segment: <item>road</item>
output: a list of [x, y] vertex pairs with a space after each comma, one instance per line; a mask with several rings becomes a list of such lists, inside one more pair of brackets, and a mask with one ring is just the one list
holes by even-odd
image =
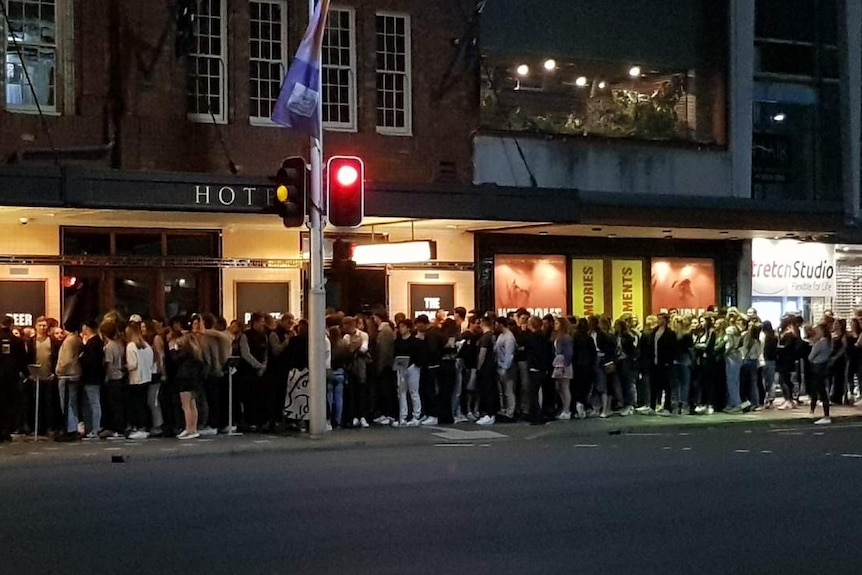
[[859, 573], [855, 549], [860, 527], [859, 481], [862, 476], [862, 426], [854, 424], [820, 429], [806, 425], [786, 430], [728, 428], [580, 437], [550, 436], [529, 440], [443, 441], [436, 444], [331, 450], [201, 455], [111, 463], [109, 458], [34, 464], [25, 459], [0, 471], [0, 572], [12, 574], [247, 573], [251, 574], [586, 573], [665, 574], [672, 573]]

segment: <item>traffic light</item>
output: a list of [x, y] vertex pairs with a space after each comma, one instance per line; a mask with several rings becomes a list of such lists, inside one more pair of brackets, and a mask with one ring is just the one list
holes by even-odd
[[303, 225], [305, 221], [306, 209], [307, 172], [305, 159], [299, 157], [291, 157], [284, 160], [275, 177], [276, 195], [274, 202], [276, 213], [281, 216], [285, 227], [298, 227]]
[[332, 226], [354, 228], [360, 226], [364, 216], [364, 195], [365, 173], [363, 161], [359, 157], [345, 156], [332, 156], [327, 164], [328, 220]]

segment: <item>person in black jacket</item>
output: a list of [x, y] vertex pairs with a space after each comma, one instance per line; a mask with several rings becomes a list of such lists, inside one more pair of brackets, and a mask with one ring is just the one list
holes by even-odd
[[[556, 394], [553, 381], [550, 377], [554, 356], [554, 347], [543, 331], [542, 319], [536, 317], [532, 317], [528, 320], [527, 329], [524, 333], [523, 342], [524, 349], [523, 353], [527, 366], [529, 381], [527, 393], [527, 401], [528, 411], [521, 415], [534, 423], [542, 423], [553, 420], [557, 408], [556, 403]], [[543, 392], [544, 405], [540, 407], [538, 399], [539, 389]]]
[[650, 378], [651, 383], [650, 414], [656, 413], [657, 404], [662, 394], [665, 393], [665, 406], [660, 415], [670, 415], [670, 403], [671, 399], [670, 388], [670, 375], [677, 349], [677, 337], [668, 325], [668, 314], [662, 312], [658, 316], [658, 323], [653, 335], [652, 347], [654, 352]]
[[[399, 419], [391, 423], [392, 427], [414, 427], [419, 425], [422, 411], [422, 404], [419, 391], [421, 364], [424, 360], [424, 346], [412, 333], [413, 323], [407, 318], [399, 320], [397, 326], [398, 334], [394, 343], [394, 355], [398, 368], [397, 379], [399, 402]], [[409, 416], [407, 397], [409, 393], [412, 406], [412, 417]], [[406, 362], [406, 366], [401, 365]]]
[[96, 439], [102, 429], [101, 388], [105, 380], [105, 360], [103, 342], [98, 332], [97, 323], [93, 320], [87, 320], [81, 326], [81, 337], [83, 344], [80, 358], [81, 370], [81, 384], [85, 392], [89, 408], [90, 420], [86, 426], [87, 430], [86, 439]]
[[17, 416], [17, 408], [20, 402], [17, 397], [17, 387], [27, 369], [27, 352], [23, 341], [12, 334], [12, 330], [14, 323], [11, 317], [4, 317], [0, 323], [0, 442], [11, 440], [11, 434], [14, 430]]

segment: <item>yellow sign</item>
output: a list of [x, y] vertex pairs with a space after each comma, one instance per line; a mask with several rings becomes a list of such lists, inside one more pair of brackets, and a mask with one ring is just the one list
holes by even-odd
[[601, 315], [605, 313], [604, 292], [604, 261], [600, 259], [594, 260], [576, 259], [572, 261], [573, 277], [573, 313], [579, 317], [594, 315]]
[[630, 314], [643, 321], [643, 260], [612, 260], [613, 315], [614, 321], [624, 314]]

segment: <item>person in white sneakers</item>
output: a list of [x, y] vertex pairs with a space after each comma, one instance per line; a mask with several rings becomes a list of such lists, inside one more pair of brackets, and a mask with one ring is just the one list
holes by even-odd
[[155, 369], [155, 363], [153, 349], [144, 339], [141, 330], [141, 324], [137, 322], [130, 322], [125, 329], [126, 342], [126, 364], [128, 375], [128, 400], [131, 428], [128, 439], [147, 439], [150, 435], [146, 430], [148, 422], [148, 388], [152, 380]]
[[815, 327], [815, 342], [808, 357], [810, 363], [813, 382], [810, 391], [810, 416], [814, 416], [819, 395], [823, 405], [824, 417], [814, 421], [815, 425], [825, 425], [831, 423], [830, 412], [830, 401], [828, 391], [826, 387], [826, 381], [831, 353], [831, 341], [829, 328], [821, 323]]
[[483, 317], [480, 323], [482, 332], [477, 344], [478, 349], [477, 368], [477, 387], [479, 395], [479, 411], [483, 415], [475, 422], [479, 425], [493, 425], [496, 421], [496, 414], [499, 403], [499, 397], [497, 387], [497, 375], [495, 354], [495, 347], [493, 327], [494, 323], [490, 317]]
[[[419, 427], [419, 418], [422, 411], [422, 405], [419, 391], [420, 375], [420, 348], [421, 344], [414, 336], [412, 332], [412, 322], [408, 319], [402, 319], [397, 324], [398, 336], [394, 343], [394, 364], [396, 371], [399, 402], [399, 418], [391, 423], [392, 427]], [[409, 392], [412, 409], [412, 419], [409, 415], [407, 398]]]
[[202, 383], [205, 371], [203, 351], [199, 339], [199, 334], [193, 333], [187, 333], [182, 335], [176, 343], [177, 347], [176, 358], [178, 366], [175, 379], [180, 395], [185, 423], [184, 431], [176, 437], [181, 440], [195, 439], [200, 437], [198, 430], [198, 412], [195, 397], [202, 392]]

